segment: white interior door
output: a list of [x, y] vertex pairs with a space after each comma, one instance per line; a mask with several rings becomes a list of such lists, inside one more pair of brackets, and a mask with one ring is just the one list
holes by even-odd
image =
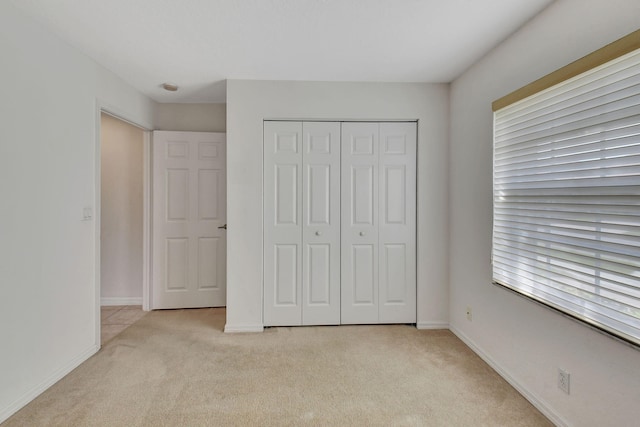
[[302, 325], [327, 325], [340, 323], [340, 136], [340, 122], [303, 122], [303, 188], [302, 269]]
[[378, 323], [378, 218], [379, 214], [378, 203], [379, 123], [343, 123], [341, 143], [342, 147], [341, 214], [341, 251], [342, 255], [341, 270], [341, 324], [359, 323]]
[[226, 230], [220, 229], [226, 222], [226, 135], [221, 133], [154, 131], [152, 145], [153, 156], [152, 209], [152, 264], [151, 291], [152, 309], [226, 306]]
[[268, 326], [287, 326], [300, 325], [302, 321], [302, 146], [302, 122], [265, 121], [264, 126], [264, 275], [264, 323]]

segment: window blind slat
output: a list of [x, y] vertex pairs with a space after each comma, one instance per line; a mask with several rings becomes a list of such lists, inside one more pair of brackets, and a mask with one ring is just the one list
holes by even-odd
[[534, 138], [550, 138], [556, 135], [571, 132], [579, 131], [583, 132], [587, 129], [591, 129], [594, 132], [600, 132], [611, 128], [608, 123], [630, 119], [632, 125], [638, 123], [637, 117], [640, 113], [640, 96], [636, 96], [632, 99], [626, 100], [627, 106], [623, 108], [621, 107], [614, 110], [609, 109], [598, 111], [594, 109], [571, 116], [569, 121], [556, 120], [543, 124], [537, 126], [534, 133], [534, 129], [527, 132], [515, 132], [517, 135], [508, 135], [501, 138], [495, 138], [496, 148], [499, 149], [505, 144], [525, 142]]
[[[502, 121], [495, 128], [496, 136], [502, 136], [505, 129], [519, 129], [528, 127], [535, 124], [564, 116], [581, 110], [585, 110], [640, 93], [640, 78], [638, 74], [640, 66], [636, 66], [627, 69], [621, 79], [602, 86], [595, 87], [604, 80], [602, 79], [591, 84], [596, 89], [589, 92], [571, 91], [548, 100], [543, 108], [529, 110], [525, 113], [511, 119]], [[587, 85], [579, 89], [589, 88]]]
[[[555, 234], [517, 229], [506, 229], [500, 232], [502, 236], [509, 236], [511, 241], [522, 242], [524, 243], [532, 241], [537, 242], [543, 245], [548, 245], [556, 247], [567, 247], [578, 248], [585, 254], [593, 257], [597, 253], [604, 258], [610, 259], [621, 256], [636, 257], [640, 257], [640, 249], [634, 245], [624, 245], [573, 237], [556, 235]], [[640, 268], [640, 262], [637, 262], [637, 267]]]
[[569, 292], [563, 291], [533, 280], [523, 274], [516, 274], [496, 267], [497, 272], [502, 272], [507, 283], [515, 281], [521, 282], [523, 288], [535, 294], [542, 296], [546, 294], [547, 298], [559, 306], [565, 308], [570, 308], [573, 306], [577, 314], [591, 314], [594, 320], [598, 320], [608, 322], [625, 331], [635, 333], [635, 324], [637, 320], [632, 314], [634, 309], [628, 310], [626, 306], [621, 311], [611, 309], [593, 300], [589, 299], [587, 295], [574, 295]]
[[503, 280], [507, 283], [511, 283], [515, 281], [520, 282], [523, 290], [527, 290], [535, 295], [542, 296], [546, 295], [548, 299], [563, 308], [569, 308], [574, 307], [577, 314], [589, 314], [584, 311], [592, 311], [591, 315], [603, 321], [609, 321], [619, 327], [629, 331], [635, 325], [634, 308], [624, 306], [621, 311], [610, 309], [590, 299], [588, 295], [584, 294], [578, 295], [555, 288], [545, 283], [537, 282], [528, 277], [520, 272], [516, 273], [496, 267], [497, 272], [503, 277], [498, 277], [498, 282]]
[[[539, 284], [543, 284], [549, 288], [557, 291], [570, 293], [574, 295], [579, 294], [585, 299], [604, 307], [614, 310], [618, 309], [627, 312], [631, 312], [636, 309], [640, 308], [637, 304], [637, 298], [632, 295], [626, 295], [609, 291], [598, 285], [590, 287], [586, 284], [573, 280], [567, 276], [556, 275], [552, 277], [561, 280], [555, 280], [541, 274], [540, 270], [534, 266], [524, 263], [520, 263], [519, 275]], [[495, 261], [497, 268], [508, 269], [511, 264], [510, 259], [503, 263], [500, 258]]]
[[[504, 206], [511, 206], [515, 207], [523, 205], [535, 205], [555, 207], [572, 207], [575, 209], [584, 209], [587, 205], [589, 210], [597, 206], [601, 209], [622, 207], [626, 207], [630, 206], [635, 207], [638, 205], [637, 200], [627, 196], [613, 195], [577, 195], [572, 194], [563, 196], [555, 194], [553, 198], [536, 196], [511, 196], [509, 202], [505, 202]], [[635, 194], [640, 194], [640, 188], [632, 193]], [[637, 212], [637, 209], [633, 209], [630, 213]]]
[[507, 246], [496, 246], [495, 259], [530, 260], [534, 263], [542, 263], [536, 265], [542, 270], [556, 270], [557, 274], [584, 281], [588, 274], [592, 280], [597, 275], [597, 284], [608, 283], [611, 290], [616, 290], [627, 295], [634, 294], [639, 295], [640, 291], [634, 286], [638, 278], [634, 276], [633, 267], [626, 265], [619, 264], [613, 267], [619, 270], [625, 270], [628, 274], [613, 271], [608, 269], [612, 263], [602, 260], [596, 263], [591, 260], [586, 260], [585, 256], [581, 257], [555, 250], [547, 255], [538, 254], [535, 248], [529, 247], [524, 247], [511, 250], [507, 250]]
[[[599, 93], [595, 93], [578, 97], [565, 99], [562, 103], [559, 103], [552, 106], [552, 112], [529, 115], [526, 120], [511, 123], [507, 126], [506, 124], [496, 129], [496, 137], [499, 141], [508, 136], [514, 137], [523, 134], [534, 133], [540, 126], [556, 123], [565, 123], [575, 121], [582, 117], [591, 117], [604, 104], [609, 111], [616, 110], [634, 105], [634, 100], [640, 93], [640, 84], [636, 81], [633, 86], [617, 88], [612, 87], [604, 88]], [[639, 81], [640, 77], [636, 77]]]
[[496, 183], [494, 187], [495, 191], [520, 190], [575, 188], [609, 187], [614, 186], [638, 186], [639, 174], [629, 173], [603, 177], [593, 176], [584, 176], [579, 179], [573, 179], [570, 177], [565, 177], [557, 179], [541, 179], [537, 181], [509, 182], [501, 184]]
[[[539, 165], [538, 162], [534, 162], [528, 167], [503, 171], [496, 171], [495, 178], [502, 179], [509, 179], [531, 177], [547, 177], [554, 178], [559, 175], [574, 174], [584, 172], [597, 171], [599, 175], [605, 175], [622, 168], [631, 168], [638, 175], [640, 175], [640, 153], [637, 155], [630, 155], [619, 157], [604, 159], [592, 159], [571, 161], [571, 158], [563, 159], [555, 164]], [[640, 146], [636, 146], [636, 150], [640, 152]]]
[[[526, 127], [539, 121], [548, 121], [550, 117], [557, 116], [559, 111], [569, 111], [570, 108], [582, 108], [589, 103], [597, 102], [602, 98], [606, 97], [610, 99], [616, 96], [615, 94], [622, 95], [625, 93], [638, 93], [638, 87], [640, 80], [639, 66], [634, 66], [621, 71], [617, 76], [618, 80], [611, 83], [600, 86], [604, 79], [600, 79], [589, 84], [552, 98], [547, 100], [544, 104], [539, 104], [534, 108], [523, 111], [521, 114], [515, 115], [502, 119], [496, 126], [496, 134], [500, 136], [505, 129], [515, 129]], [[594, 88], [589, 92], [582, 92], [582, 90], [590, 89], [589, 85]]]
[[532, 95], [527, 98], [512, 104], [507, 108], [501, 109], [495, 112], [496, 117], [504, 121], [508, 120], [519, 115], [525, 114], [529, 111], [533, 111], [543, 109], [548, 105], [558, 102], [557, 100], [566, 94], [574, 91], [589, 92], [589, 85], [596, 82], [596, 87], [605, 86], [611, 82], [620, 79], [629, 74], [624, 70], [634, 69], [638, 67], [640, 63], [640, 51], [635, 51], [607, 63], [607, 64], [593, 69]]
[[[593, 268], [594, 262], [591, 257], [573, 253], [567, 250], [563, 251], [557, 249], [549, 248], [544, 253], [540, 253], [539, 248], [532, 245], [522, 244], [497, 237], [495, 248], [497, 249], [513, 251], [513, 253], [521, 253], [534, 254], [538, 257], [546, 259], [549, 263], [556, 262], [569, 264], [571, 269], [580, 270], [588, 270]], [[606, 273], [612, 277], [618, 277], [622, 278], [621, 280], [629, 279], [633, 285], [640, 277], [640, 272], [636, 269], [628, 264], [600, 259], [597, 264], [601, 271]]]
[[525, 138], [518, 142], [500, 147], [495, 147], [495, 159], [500, 160], [527, 155], [540, 152], [542, 153], [592, 143], [603, 144], [603, 147], [612, 148], [616, 148], [618, 139], [640, 134], [640, 122], [637, 117], [631, 116], [610, 122], [598, 129], [581, 128], [569, 130], [564, 132], [556, 132], [550, 135], [543, 137], [532, 136], [531, 138]]
[[[578, 162], [596, 162], [605, 159], [619, 161], [619, 158], [630, 156], [636, 158], [636, 162], [640, 155], [640, 143], [638, 143], [639, 134], [626, 137], [619, 141], [625, 141], [634, 142], [634, 144], [627, 144], [617, 147], [602, 147], [602, 141], [598, 141], [583, 146], [579, 151], [572, 147], [515, 157], [511, 157], [508, 165], [502, 165], [495, 169], [497, 174], [520, 173], [538, 169], [547, 166], [553, 166], [555, 170], [563, 170], [563, 168], [571, 168], [572, 164]], [[535, 161], [536, 167], [530, 164]]]
[[[576, 207], [556, 204], [547, 206], [535, 204], [529, 204], [522, 206], [515, 206], [513, 204], [496, 209], [495, 218], [506, 218], [514, 216], [523, 218], [528, 221], [532, 221], [536, 223], [536, 219], [543, 219], [549, 221], [574, 221], [567, 224], [575, 223], [577, 225], [587, 224], [594, 230], [599, 230], [605, 227], [617, 228], [622, 232], [631, 235], [637, 235], [639, 232], [636, 227], [640, 219], [640, 213], [634, 211], [635, 206], [606, 206], [610, 209], [603, 209], [596, 205], [585, 205], [588, 207], [593, 206], [593, 210], [580, 210]], [[607, 215], [604, 219], [602, 215]]]
[[507, 228], [511, 228], [533, 232], [538, 231], [538, 232], [554, 234], [558, 236], [573, 237], [585, 239], [600, 243], [609, 243], [625, 245], [635, 248], [640, 237], [633, 229], [631, 233], [625, 233], [624, 229], [620, 229], [615, 232], [609, 232], [597, 229], [589, 229], [583, 226], [559, 222], [552, 224], [540, 222], [527, 221], [521, 217], [513, 217], [511, 218], [497, 218], [497, 223], [502, 227]]
[[[559, 276], [569, 277], [580, 281], [584, 284], [594, 286], [591, 280], [596, 273], [594, 267], [568, 261], [560, 258], [546, 257], [542, 257], [534, 252], [523, 250], [506, 251], [501, 247], [496, 247], [494, 255], [494, 260], [508, 260], [508, 262], [514, 262], [523, 263], [536, 266], [540, 269], [540, 263], [546, 263], [541, 269], [547, 269], [555, 274]], [[612, 273], [606, 270], [597, 271], [598, 277], [598, 287], [623, 295], [630, 295], [640, 298], [640, 291], [635, 286], [636, 279], [625, 275]]]

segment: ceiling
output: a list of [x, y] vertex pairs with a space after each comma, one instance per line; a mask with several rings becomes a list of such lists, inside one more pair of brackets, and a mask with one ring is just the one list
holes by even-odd
[[[226, 79], [408, 82], [449, 82], [554, 0], [123, 0], [10, 0], [16, 5], [72, 45], [149, 97], [159, 102], [198, 103], [223, 103], [226, 99]], [[164, 81], [180, 85], [179, 91], [172, 93], [159, 88]]]

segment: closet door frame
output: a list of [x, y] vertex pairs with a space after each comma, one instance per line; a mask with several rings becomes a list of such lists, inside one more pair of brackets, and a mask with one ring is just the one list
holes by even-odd
[[[265, 120], [263, 139], [263, 196], [264, 232], [263, 321], [265, 326], [282, 326], [336, 324], [417, 323], [417, 214], [417, 121], [307, 121]], [[337, 208], [338, 224], [316, 224], [312, 220], [311, 174], [326, 176], [327, 165], [337, 163], [338, 174], [329, 173], [329, 189], [339, 188], [339, 202], [328, 204], [331, 218]], [[287, 224], [278, 221], [274, 194], [268, 188], [284, 170], [295, 188], [289, 187], [287, 192], [295, 199], [282, 204], [291, 210]], [[338, 159], [311, 153], [310, 137], [327, 132], [321, 128], [329, 124], [336, 127], [339, 133], [336, 141], [331, 137], [331, 144], [338, 143]], [[354, 278], [354, 269], [346, 265], [356, 248], [360, 262], [368, 258], [368, 265], [358, 271], [360, 284], [371, 284], [359, 289], [347, 286], [345, 278]], [[369, 128], [370, 143], [362, 139], [348, 152], [345, 129], [360, 127]], [[312, 259], [318, 260], [327, 273], [318, 280], [325, 285], [314, 295], [310, 263]], [[366, 202], [352, 200], [346, 188], [353, 187], [353, 181], [364, 177], [368, 180], [369, 193], [354, 191], [355, 195]], [[274, 244], [292, 261], [284, 269], [276, 263]], [[273, 131], [274, 123], [289, 129], [289, 138], [278, 138]], [[354, 202], [369, 206], [369, 212], [363, 216], [352, 210]], [[395, 128], [411, 128], [401, 144]], [[405, 207], [399, 210], [388, 204], [404, 199]], [[286, 238], [276, 238], [272, 228], [281, 228]], [[387, 190], [390, 183], [401, 189], [401, 194]], [[405, 265], [404, 274], [397, 274], [401, 265]], [[357, 316], [345, 306], [356, 307]], [[278, 144], [286, 148], [287, 154], [278, 149]], [[320, 137], [315, 143], [327, 145]], [[326, 270], [327, 257], [332, 258]], [[329, 243], [337, 238], [338, 245]], [[338, 296], [337, 311], [334, 296]]]

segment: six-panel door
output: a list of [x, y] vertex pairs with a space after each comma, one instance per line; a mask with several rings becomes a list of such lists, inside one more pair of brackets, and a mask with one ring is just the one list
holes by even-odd
[[151, 291], [152, 295], [151, 309], [226, 306], [226, 232], [218, 228], [226, 223], [226, 142], [224, 133], [180, 132], [154, 131], [153, 136], [153, 170], [152, 191], [153, 231]]

